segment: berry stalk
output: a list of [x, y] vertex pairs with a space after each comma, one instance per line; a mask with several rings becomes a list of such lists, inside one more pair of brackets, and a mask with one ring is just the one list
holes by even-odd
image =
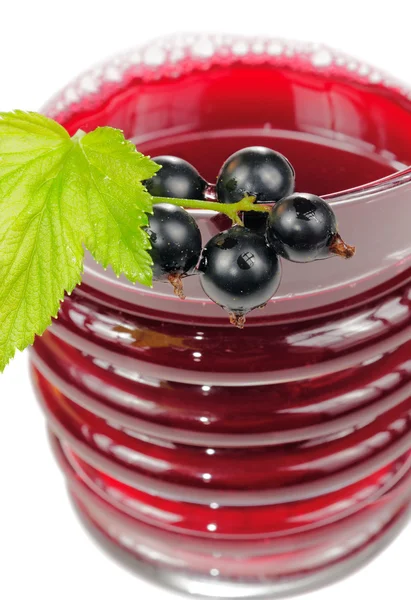
[[331, 245], [330, 243], [329, 249], [330, 253], [334, 254], [343, 258], [348, 259], [353, 257], [356, 251], [355, 246], [350, 245], [345, 242], [338, 233], [337, 233], [332, 240]]
[[176, 205], [188, 209], [196, 209], [211, 210], [225, 214], [237, 225], [243, 226], [243, 223], [238, 213], [253, 211], [254, 212], [270, 212], [271, 207], [263, 204], [255, 204], [256, 198], [255, 196], [247, 196], [238, 202], [231, 204], [227, 204], [211, 201], [164, 197], [154, 196], [152, 200], [154, 204], [164, 203]]

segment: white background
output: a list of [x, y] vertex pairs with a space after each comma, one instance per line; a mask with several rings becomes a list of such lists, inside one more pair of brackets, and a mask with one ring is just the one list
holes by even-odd
[[[23, 109], [36, 110], [52, 94], [80, 71], [103, 58], [163, 34], [192, 31], [261, 34], [328, 43], [373, 63], [411, 83], [411, 45], [410, 20], [402, 13], [409, 0], [379, 3], [370, 0], [282, 1], [199, 0], [183, 1], [140, 0], [107, 2], [86, 0], [20, 1], [2, 0], [0, 12], [0, 110]], [[25, 355], [20, 355], [0, 378], [0, 599], [5, 600], [32, 598], [68, 600], [94, 597], [100, 600], [149, 599], [153, 597], [170, 600], [176, 596], [137, 579], [105, 556], [88, 537], [76, 519], [66, 496], [63, 480], [49, 453], [42, 417], [29, 386]], [[410, 600], [409, 560], [411, 544], [411, 527], [407, 528], [386, 551], [362, 571], [330, 588], [304, 596], [308, 600], [338, 600], [370, 598], [377, 600], [393, 596], [398, 600]]]

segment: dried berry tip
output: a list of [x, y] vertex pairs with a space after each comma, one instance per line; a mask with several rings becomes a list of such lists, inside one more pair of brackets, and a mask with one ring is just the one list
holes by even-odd
[[183, 287], [182, 276], [177, 274], [170, 274], [167, 279], [173, 287], [174, 289], [174, 294], [183, 301], [186, 298], [184, 292]]
[[345, 243], [339, 234], [336, 234], [329, 247], [329, 251], [334, 254], [343, 258], [348, 259], [353, 257], [356, 251], [356, 247]]
[[231, 312], [230, 314], [229, 312], [230, 322], [231, 324], [240, 329], [243, 329], [245, 325], [246, 319], [244, 315]]

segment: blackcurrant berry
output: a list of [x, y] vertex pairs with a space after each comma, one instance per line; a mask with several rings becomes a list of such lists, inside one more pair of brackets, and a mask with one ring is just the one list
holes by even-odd
[[192, 273], [201, 255], [202, 243], [200, 231], [194, 218], [185, 210], [178, 206], [163, 203], [153, 205], [153, 214], [149, 216], [149, 225], [147, 229], [152, 247], [150, 251], [153, 262], [153, 280], [158, 281], [169, 281], [174, 286], [175, 294], [184, 299], [181, 278], [186, 275]]
[[294, 169], [289, 162], [283, 155], [268, 148], [256, 146], [242, 149], [230, 156], [223, 165], [217, 178], [216, 191], [218, 199], [223, 203], [234, 203], [239, 201], [247, 195], [256, 196], [257, 203], [272, 203], [277, 201], [281, 198], [292, 193], [294, 189], [295, 179]]
[[196, 199], [204, 199], [204, 191], [206, 187], [206, 182], [192, 165], [186, 161], [180, 158], [171, 156], [159, 156], [152, 159], [152, 160], [163, 167], [150, 179], [145, 182], [146, 188], [152, 196], [173, 198]]
[[351, 257], [356, 249], [345, 244], [339, 235], [336, 218], [331, 206], [321, 198], [313, 194], [297, 193], [280, 200], [273, 206], [268, 218], [266, 237], [270, 245], [278, 254], [287, 259], [296, 262], [310, 262], [315, 260], [327, 258], [334, 254], [338, 254], [347, 258]]
[[243, 227], [234, 227], [215, 236], [206, 244], [199, 267], [201, 284], [204, 291], [208, 297], [229, 312], [231, 322], [242, 329], [245, 322], [245, 315], [250, 311], [265, 304], [273, 295], [279, 286], [281, 270], [277, 256], [268, 246], [263, 236], [257, 234]]

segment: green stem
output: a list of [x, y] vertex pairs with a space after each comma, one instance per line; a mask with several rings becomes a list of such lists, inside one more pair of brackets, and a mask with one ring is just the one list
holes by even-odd
[[258, 212], [269, 212], [271, 208], [270, 206], [261, 204], [255, 204], [256, 197], [251, 196], [247, 196], [238, 202], [231, 204], [225, 204], [217, 202], [202, 200], [183, 199], [179, 198], [153, 197], [153, 204], [162, 203], [166, 203], [180, 206], [184, 208], [193, 209], [211, 210], [225, 214], [235, 223], [239, 225], [243, 225], [243, 223], [239, 216], [239, 213], [251, 211]]

